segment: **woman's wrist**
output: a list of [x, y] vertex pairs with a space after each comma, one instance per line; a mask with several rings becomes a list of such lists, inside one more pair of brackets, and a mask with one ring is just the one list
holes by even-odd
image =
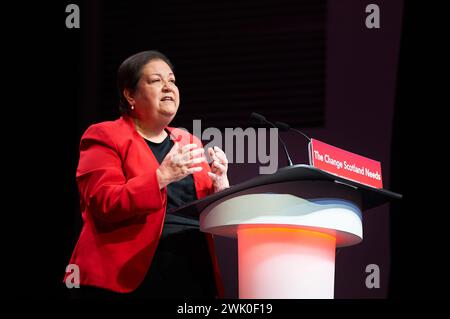
[[156, 171], [157, 178], [159, 187], [159, 189], [161, 189], [167, 186], [170, 182], [170, 181], [159, 167]]
[[230, 187], [229, 184], [229, 182], [227, 176], [223, 176], [213, 185], [214, 187], [214, 192], [218, 192]]

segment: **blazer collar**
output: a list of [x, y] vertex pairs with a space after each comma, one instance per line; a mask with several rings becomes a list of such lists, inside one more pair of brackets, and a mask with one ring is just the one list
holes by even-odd
[[[133, 135], [139, 139], [143, 137], [137, 132], [133, 118], [127, 115], [122, 115], [120, 119], [126, 123], [133, 134]], [[176, 141], [180, 141], [181, 137], [180, 135], [176, 136], [173, 131], [175, 130], [175, 128], [167, 126], [163, 129], [166, 129], [170, 134], [170, 136], [171, 140]]]

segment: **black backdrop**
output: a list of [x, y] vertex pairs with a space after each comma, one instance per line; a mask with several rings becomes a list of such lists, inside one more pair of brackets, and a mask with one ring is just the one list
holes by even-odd
[[437, 298], [448, 297], [449, 276], [446, 270], [448, 263], [449, 222], [447, 202], [449, 188], [448, 147], [449, 69], [448, 18], [443, 15], [449, 10], [448, 1], [430, 4], [419, 1], [406, 1], [398, 71], [397, 91], [392, 148], [392, 187], [405, 195], [403, 202], [392, 205], [391, 214], [392, 261], [390, 289], [390, 298]]
[[89, 106], [97, 111], [95, 120], [117, 116], [117, 95], [114, 76], [121, 61], [130, 55], [142, 50], [155, 49], [165, 53], [174, 63], [182, 100], [179, 112], [173, 123], [174, 126], [190, 127], [193, 119], [201, 118], [204, 126], [222, 128], [227, 127], [248, 126], [248, 114], [255, 111], [304, 127], [323, 124], [326, 20], [326, 1], [309, 0], [300, 2], [288, 1], [265, 1], [221, 2], [202, 1], [188, 2], [184, 1], [156, 2], [140, 1], [128, 2], [118, 1], [86, 2], [84, 8], [90, 14], [83, 22], [89, 33], [83, 40], [85, 63], [96, 66], [89, 69], [90, 79], [84, 82], [83, 89], [90, 91], [89, 97], [96, 94], [100, 99], [94, 103], [86, 101]]

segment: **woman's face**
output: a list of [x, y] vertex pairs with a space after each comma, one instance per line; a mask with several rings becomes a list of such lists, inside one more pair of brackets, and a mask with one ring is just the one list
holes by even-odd
[[143, 121], [156, 121], [166, 126], [174, 117], [177, 111], [180, 102], [179, 91], [175, 83], [175, 76], [168, 64], [161, 60], [152, 60], [143, 67], [141, 77], [138, 83], [136, 90], [132, 95], [131, 102], [135, 108], [134, 110], [136, 117]]

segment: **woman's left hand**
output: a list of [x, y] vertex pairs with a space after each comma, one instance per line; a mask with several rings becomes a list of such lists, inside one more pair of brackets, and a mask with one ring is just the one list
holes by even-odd
[[228, 161], [225, 154], [219, 147], [215, 146], [214, 148], [208, 148], [208, 154], [212, 160], [211, 165], [211, 172], [208, 172], [208, 175], [212, 178], [214, 188], [214, 192], [218, 192], [229, 187], [229, 183], [227, 175], [228, 165]]

